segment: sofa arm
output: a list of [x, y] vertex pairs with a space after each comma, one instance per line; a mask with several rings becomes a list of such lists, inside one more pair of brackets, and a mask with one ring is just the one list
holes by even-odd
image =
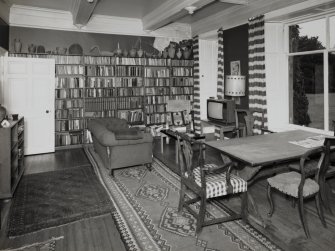
[[121, 146], [122, 145], [132, 145], [146, 143], [151, 143], [153, 142], [153, 138], [151, 134], [152, 133], [142, 132], [141, 131], [141, 135], [144, 136], [140, 139], [128, 140], [116, 140], [115, 145]]
[[90, 120], [88, 123], [88, 128], [94, 136], [99, 142], [101, 144], [105, 146], [110, 146], [117, 145], [117, 141], [113, 132], [109, 131], [104, 124], [103, 124], [98, 120]]

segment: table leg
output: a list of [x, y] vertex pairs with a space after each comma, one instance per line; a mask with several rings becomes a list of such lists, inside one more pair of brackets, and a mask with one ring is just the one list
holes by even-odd
[[164, 151], [163, 149], [163, 145], [164, 141], [163, 143], [164, 139], [164, 138], [161, 134], [161, 151], [162, 155]]
[[[174, 143], [176, 143], [175, 146], [175, 154], [176, 152], [175, 158], [177, 165], [179, 162], [178, 156], [179, 158], [178, 154], [179, 156], [179, 151], [177, 142]], [[181, 142], [180, 144], [182, 144]]]

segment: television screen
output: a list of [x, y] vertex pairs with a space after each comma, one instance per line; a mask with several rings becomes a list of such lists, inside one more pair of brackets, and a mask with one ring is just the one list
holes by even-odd
[[208, 117], [212, 118], [213, 119], [217, 119], [222, 120], [223, 118], [223, 104], [218, 102], [208, 102]]
[[207, 102], [207, 116], [208, 120], [214, 121], [218, 123], [231, 123], [235, 122], [235, 104], [234, 100], [218, 99], [208, 99]]

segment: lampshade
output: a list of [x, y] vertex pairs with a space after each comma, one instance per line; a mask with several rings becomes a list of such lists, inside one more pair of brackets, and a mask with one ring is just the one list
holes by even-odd
[[246, 77], [245, 76], [235, 75], [227, 75], [225, 81], [225, 95], [238, 97], [239, 96], [245, 96], [245, 81]]

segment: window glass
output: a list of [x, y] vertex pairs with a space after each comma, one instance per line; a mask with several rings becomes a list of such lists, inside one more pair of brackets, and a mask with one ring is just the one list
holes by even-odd
[[330, 34], [329, 32], [330, 42], [329, 44], [330, 48], [335, 48], [335, 16], [333, 16], [329, 18]]
[[290, 57], [290, 80], [292, 92], [291, 98], [293, 99], [291, 107], [291, 123], [320, 129], [324, 129], [324, 97], [323, 54], [315, 54], [295, 56]]
[[332, 120], [335, 120], [335, 52], [331, 52], [330, 54], [329, 52], [329, 130], [332, 131], [334, 130], [333, 123], [332, 125]]
[[315, 50], [324, 49], [326, 45], [326, 24], [325, 19], [319, 19], [290, 26], [289, 29], [289, 47], [290, 52], [294, 52], [311, 51]]

